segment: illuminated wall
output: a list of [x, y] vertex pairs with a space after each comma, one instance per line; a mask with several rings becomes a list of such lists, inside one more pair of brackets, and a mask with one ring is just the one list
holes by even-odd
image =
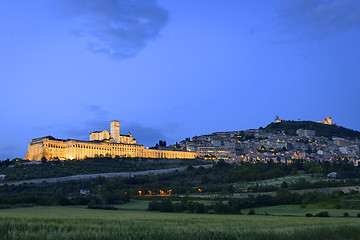
[[40, 161], [44, 157], [48, 160], [63, 160], [74, 159], [81, 160], [86, 158], [105, 157], [110, 157], [115, 158], [116, 156], [123, 157], [160, 158], [173, 158], [192, 159], [196, 157], [198, 153], [186, 151], [174, 151], [150, 149], [145, 149], [143, 145], [132, 144], [114, 143], [108, 141], [100, 142], [93, 142], [73, 140], [64, 140], [52, 139], [48, 137], [37, 139], [29, 144], [29, 149], [24, 159]]
[[161, 158], [172, 158], [191, 159], [196, 158], [197, 154], [198, 153], [186, 151], [174, 151], [150, 149], [145, 149], [143, 145], [136, 144], [136, 141], [131, 134], [127, 135], [119, 135], [120, 125], [119, 121], [113, 121], [111, 124], [111, 134], [106, 130], [99, 132], [94, 132], [90, 134], [90, 141], [66, 140], [56, 139], [50, 136], [41, 138], [33, 139], [28, 146], [28, 151], [24, 159], [40, 161], [44, 157], [48, 160], [65, 160], [72, 159], [81, 160], [86, 158], [105, 157], [110, 157], [115, 158], [116, 156], [123, 157]]
[[90, 141], [98, 141], [109, 140], [116, 143], [135, 144], [136, 144], [136, 141], [130, 133], [127, 135], [121, 135], [120, 132], [120, 122], [118, 121], [112, 121], [110, 127], [110, 133], [106, 130], [101, 131], [97, 131], [90, 133]]
[[327, 124], [328, 125], [332, 125], [332, 120], [330, 116], [326, 117], [327, 118], [323, 121], [318, 121], [318, 123]]

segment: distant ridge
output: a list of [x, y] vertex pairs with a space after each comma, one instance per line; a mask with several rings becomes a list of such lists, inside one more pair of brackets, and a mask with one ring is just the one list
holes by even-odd
[[328, 125], [311, 121], [287, 121], [283, 120], [280, 122], [275, 122], [271, 123], [264, 128], [264, 132], [270, 132], [277, 133], [283, 131], [287, 134], [292, 135], [296, 135], [296, 131], [299, 129], [315, 130], [316, 136], [321, 136], [326, 137], [330, 139], [333, 137], [337, 137], [354, 140], [355, 139], [360, 139], [360, 132], [342, 127], [337, 125]]

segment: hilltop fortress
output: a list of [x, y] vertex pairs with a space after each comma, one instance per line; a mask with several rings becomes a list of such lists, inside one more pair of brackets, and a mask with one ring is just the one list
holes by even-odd
[[197, 157], [197, 153], [184, 150], [161, 150], [144, 148], [144, 145], [138, 145], [130, 132], [128, 135], [120, 135], [120, 121], [112, 121], [111, 124], [110, 133], [106, 130], [94, 132], [90, 133], [90, 141], [84, 141], [68, 139], [64, 140], [55, 138], [51, 136], [33, 139], [28, 146], [28, 151], [25, 157], [26, 160], [32, 160], [41, 161], [44, 157], [47, 160], [82, 160], [86, 158], [107, 157], [130, 157], [153, 158], [169, 158], [192, 159]]
[[330, 125], [335, 125], [337, 124], [333, 124], [330, 116], [329, 116], [324, 119], [326, 120], [321, 121], [316, 122], [318, 123]]
[[[332, 123], [332, 120], [330, 116], [329, 116], [324, 119], [326, 120], [321, 121], [317, 121], [317, 123], [319, 123], [329, 125], [337, 125], [334, 123]], [[274, 123], [284, 122], [286, 120], [280, 120], [278, 116], [276, 116]]]

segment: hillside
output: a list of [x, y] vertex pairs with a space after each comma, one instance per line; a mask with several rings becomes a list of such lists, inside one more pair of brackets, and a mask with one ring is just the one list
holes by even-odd
[[264, 128], [264, 132], [271, 132], [276, 133], [284, 130], [286, 134], [292, 135], [296, 135], [296, 131], [299, 129], [315, 130], [316, 136], [323, 136], [328, 138], [337, 137], [349, 139], [360, 139], [360, 132], [342, 127], [337, 125], [327, 125], [310, 121], [285, 121], [278, 123], [271, 123]]
[[165, 169], [188, 166], [189, 165], [199, 165], [203, 163], [198, 160], [168, 159], [150, 159], [128, 158], [90, 158], [85, 160], [75, 161], [77, 160], [60, 161], [38, 162], [41, 164], [35, 164], [26, 160], [18, 161], [11, 161], [9, 160], [0, 162], [0, 174], [5, 174], [6, 176], [3, 182], [26, 180], [35, 179], [64, 177], [69, 176], [102, 173], [127, 172], [147, 171], [148, 170]]

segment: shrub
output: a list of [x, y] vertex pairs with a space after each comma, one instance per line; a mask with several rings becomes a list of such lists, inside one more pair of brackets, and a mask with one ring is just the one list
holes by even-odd
[[327, 211], [323, 211], [321, 212], [316, 214], [315, 217], [329, 217], [329, 213]]
[[345, 217], [349, 217], [349, 213], [346, 212], [342, 215]]
[[147, 210], [150, 211], [156, 211], [160, 210], [160, 203], [156, 201], [151, 201], [150, 203], [149, 201], [148, 208]]
[[186, 210], [185, 203], [177, 203], [173, 204], [173, 212], [182, 212]]
[[308, 217], [313, 217], [313, 214], [311, 213], [306, 213], [305, 216]]
[[119, 209], [115, 207], [110, 205], [105, 205], [104, 207], [103, 205], [101, 209], [106, 210], [117, 210]]
[[160, 212], [172, 212], [173, 210], [173, 205], [171, 201], [172, 200], [166, 199], [165, 199], [161, 201], [159, 207]]
[[119, 209], [115, 207], [110, 205], [88, 205], [88, 209], [95, 209], [110, 210], [117, 210]]
[[248, 215], [255, 215], [255, 213], [254, 209], [250, 209], [248, 213]]
[[281, 188], [288, 188], [288, 184], [285, 180], [283, 183], [282, 181]]
[[220, 202], [216, 202], [213, 208], [216, 213], [221, 214], [228, 214], [232, 213], [232, 207], [227, 204], [222, 203], [222, 201], [218, 201]]

